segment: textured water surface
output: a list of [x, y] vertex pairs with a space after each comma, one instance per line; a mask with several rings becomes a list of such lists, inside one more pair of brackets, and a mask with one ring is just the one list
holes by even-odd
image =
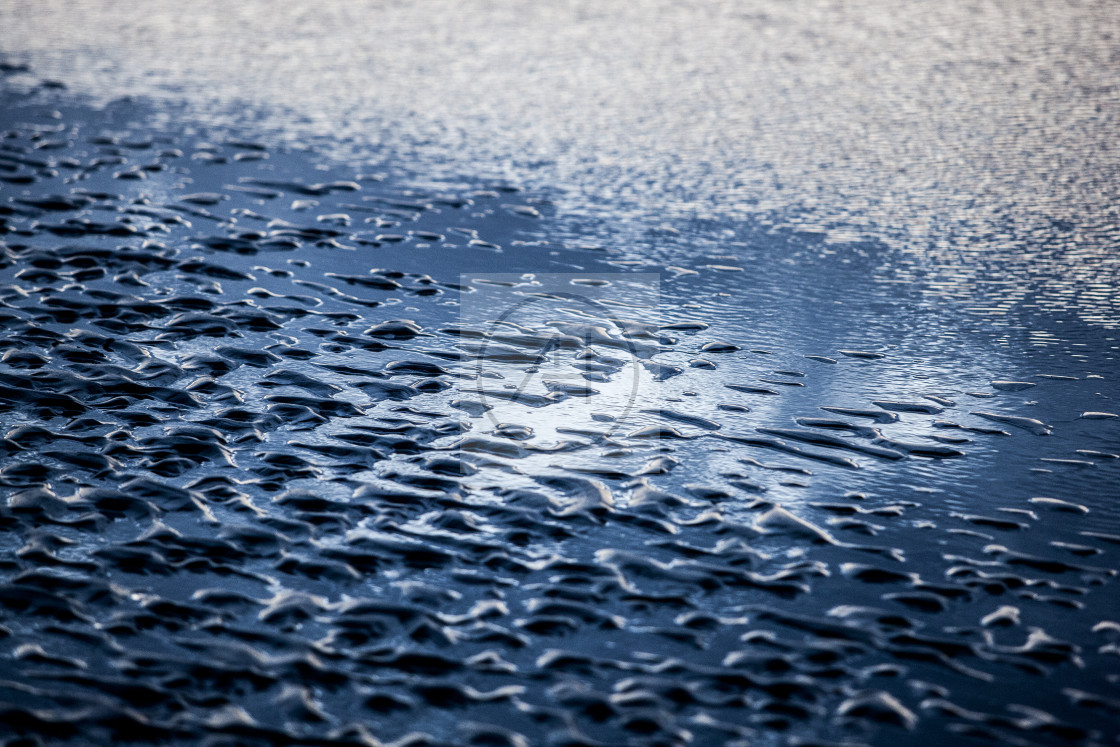
[[9, 744], [121, 741], [194, 744], [754, 744], [978, 741], [1113, 744], [1119, 731], [1120, 409], [1117, 399], [1114, 53], [1107, 5], [898, 8], [764, 3], [756, 9], [633, 6], [632, 10], [325, 5], [294, 16], [245, 7], [113, 14], [111, 5], [5, 7], [0, 132], [0, 544], [0, 731]]

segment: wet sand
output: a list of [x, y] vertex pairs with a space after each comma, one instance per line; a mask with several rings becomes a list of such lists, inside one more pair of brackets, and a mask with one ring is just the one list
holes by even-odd
[[[471, 176], [423, 185], [390, 163], [357, 163], [191, 115], [171, 125], [164, 105], [137, 99], [97, 105], [10, 64], [0, 102], [0, 321], [0, 449], [0, 702], [5, 744], [133, 741], [164, 744], [674, 744], [1111, 743], [1120, 722], [1120, 613], [1115, 578], [1120, 565], [1120, 428], [1115, 330], [1078, 306], [1003, 305], [1007, 264], [998, 255], [933, 270], [884, 236], [847, 237], [806, 226], [786, 211], [761, 211], [749, 219], [611, 220], [565, 208], [565, 193]], [[509, 317], [510, 298], [554, 301]], [[1065, 246], [1058, 225], [1045, 248]]]

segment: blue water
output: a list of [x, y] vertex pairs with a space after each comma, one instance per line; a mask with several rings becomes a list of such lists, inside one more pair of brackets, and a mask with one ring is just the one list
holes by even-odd
[[[1109, 743], [1120, 717], [1115, 582], [1120, 549], [1117, 258], [1117, 15], [1108, 2], [1061, 6], [871, 3], [859, 7], [807, 1], [734, 4], [323, 3], [276, 8], [264, 3], [121, 4], [48, 2], [0, 7], [3, 88], [4, 320], [4, 388], [72, 394], [94, 404], [93, 423], [3, 394], [5, 545], [0, 696], [13, 731], [55, 739], [110, 738], [125, 705], [140, 713], [153, 741], [357, 739], [362, 728], [385, 743], [419, 731], [418, 743], [779, 744], [801, 738], [879, 744], [965, 740]], [[150, 359], [183, 369], [158, 381], [198, 399], [182, 407], [152, 391], [121, 406], [103, 390]], [[63, 261], [74, 246], [166, 252], [168, 266], [118, 259]], [[601, 392], [518, 404], [495, 395], [518, 385], [543, 398], [554, 375]], [[171, 509], [129, 480], [140, 475], [188, 492], [210, 513]], [[205, 544], [184, 548], [161, 531], [255, 547], [252, 530], [276, 535], [245, 557]], [[152, 511], [98, 504], [88, 489], [124, 485]], [[54, 522], [58, 498], [102, 515], [96, 527]], [[74, 353], [84, 329], [141, 346]], [[65, 227], [69, 218], [138, 226], [128, 237]], [[493, 326], [513, 297], [534, 299], [519, 328]], [[34, 202], [80, 189], [106, 193], [60, 211]], [[408, 614], [349, 613], [350, 600], [411, 605]], [[60, 447], [118, 461], [103, 469], [60, 461]], [[422, 335], [368, 333], [386, 320], [411, 320]], [[58, 609], [26, 603], [26, 588], [57, 592]], [[198, 318], [124, 309], [150, 300]], [[141, 547], [163, 553], [138, 565], [114, 550]], [[425, 668], [392, 658], [412, 652], [446, 658]], [[94, 324], [147, 313], [146, 329]], [[508, 345], [544, 361], [487, 358]], [[45, 567], [78, 578], [71, 587], [34, 575]], [[276, 327], [253, 328], [246, 309], [270, 315]], [[130, 700], [120, 678], [157, 695]], [[288, 490], [307, 490], [326, 502], [311, 508]], [[566, 349], [550, 339], [589, 324]], [[225, 673], [191, 668], [200, 651]], [[121, 311], [69, 305], [95, 297]], [[453, 554], [410, 555], [413, 543]], [[159, 600], [202, 607], [199, 618]], [[183, 424], [222, 432], [188, 437]]]

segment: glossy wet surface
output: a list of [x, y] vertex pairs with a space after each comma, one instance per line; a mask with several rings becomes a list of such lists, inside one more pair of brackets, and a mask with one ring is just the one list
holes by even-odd
[[[1032, 201], [1047, 228], [1016, 223], [958, 235], [945, 230], [927, 244], [821, 206], [807, 212], [781, 200], [748, 214], [693, 212], [654, 188], [648, 212], [588, 196], [628, 181], [531, 167], [500, 180], [468, 176], [485, 151], [431, 166], [432, 152], [398, 164], [386, 150], [356, 166], [323, 141], [307, 152], [285, 146], [282, 116], [255, 123], [157, 100], [91, 104], [12, 64], [6, 72], [0, 157], [2, 207], [0, 418], [3, 428], [0, 594], [0, 700], [6, 729], [47, 743], [135, 738], [160, 743], [699, 744], [989, 739], [1022, 744], [1114, 741], [1120, 716], [1120, 562], [1120, 457], [1109, 155], [1100, 155], [1078, 184], [1102, 184], [1094, 199], [1049, 210]], [[573, 300], [495, 327], [485, 312], [498, 291], [532, 299], [557, 295], [557, 283], [614, 304], [598, 319]], [[1085, 148], [1108, 129], [1110, 92], [1095, 92], [1102, 120], [1082, 130]], [[1030, 183], [998, 193], [995, 214], [1032, 199]], [[535, 369], [550, 365], [568, 378], [517, 388]], [[634, 372], [634, 406], [620, 406], [611, 390]], [[890, 194], [890, 184], [868, 182], [864, 196]]]

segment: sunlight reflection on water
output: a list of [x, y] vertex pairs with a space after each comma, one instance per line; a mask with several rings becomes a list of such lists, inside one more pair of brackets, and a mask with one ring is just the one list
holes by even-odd
[[1073, 312], [1095, 324], [1117, 324], [1115, 242], [1120, 239], [1120, 165], [1114, 148], [1120, 93], [1115, 45], [1120, 19], [1109, 1], [1043, 8], [1013, 2], [845, 5], [816, 1], [684, 4], [655, 0], [606, 6], [594, 3], [355, 3], [333, 0], [309, 6], [214, 2], [145, 4], [144, 11], [109, 2], [11, 4], [0, 12], [4, 48], [81, 92], [105, 98], [129, 93], [190, 102], [211, 122], [259, 118], [258, 126], [313, 141], [344, 158], [383, 162], [392, 171], [431, 181], [441, 176], [499, 178], [563, 192], [562, 213], [595, 215], [626, 235], [653, 218], [750, 217], [776, 211], [789, 226], [873, 237], [916, 256], [918, 268], [902, 277], [939, 281], [933, 292], [950, 296], [987, 295], [985, 274], [997, 273], [1014, 302]]

